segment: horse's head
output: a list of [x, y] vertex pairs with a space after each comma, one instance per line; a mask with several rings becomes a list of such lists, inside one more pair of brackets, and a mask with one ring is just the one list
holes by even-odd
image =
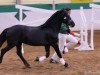
[[64, 22], [65, 24], [71, 26], [69, 27], [74, 27], [75, 25], [74, 21], [73, 21], [68, 13], [64, 8], [63, 10], [60, 11], [62, 11], [61, 15], [63, 19], [62, 20], [63, 24]]
[[69, 26], [72, 27], [76, 26], [75, 25], [75, 24], [66, 10], [62, 9], [63, 10], [60, 10], [54, 13], [44, 24], [40, 26], [42, 29], [46, 28], [44, 29], [50, 28], [48, 29], [52, 28], [53, 30], [54, 31], [59, 32], [60, 28], [62, 23], [64, 23]]

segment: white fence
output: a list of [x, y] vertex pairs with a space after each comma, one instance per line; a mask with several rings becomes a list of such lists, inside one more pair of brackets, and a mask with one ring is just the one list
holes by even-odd
[[[80, 7], [80, 14], [82, 22], [80, 30], [81, 38], [81, 45], [75, 49], [81, 50], [79, 51], [86, 50], [94, 50], [94, 28], [95, 24], [98, 24], [96, 23], [100, 24], [100, 17], [99, 20], [96, 18], [95, 19], [96, 11], [98, 11], [98, 9], [100, 14], [100, 6], [100, 5], [94, 4], [90, 4], [91, 9], [91, 13], [90, 24], [91, 24], [90, 28], [91, 32], [90, 39], [90, 43], [87, 41], [89, 40], [88, 37], [87, 25], [88, 25], [85, 14], [83, 8], [84, 7]], [[97, 16], [99, 16], [98, 14]]]
[[[23, 21], [23, 22], [26, 26], [28, 24], [32, 26], [38, 26], [44, 23], [52, 14], [50, 12], [52, 11], [43, 9], [38, 9], [38, 13], [35, 8], [31, 8], [36, 10], [32, 11], [25, 11], [25, 13], [27, 16]], [[14, 17], [17, 12], [7, 13], [8, 12], [4, 13], [0, 13], [0, 34], [2, 30], [6, 28], [14, 25], [19, 24], [19, 21]], [[80, 15], [79, 10], [72, 10], [71, 16], [75, 22], [76, 24], [75, 28], [71, 29], [74, 30], [79, 30], [80, 26], [82, 22]], [[90, 23], [92, 16], [91, 12], [92, 14], [91, 10], [92, 11], [91, 9], [84, 9], [84, 11], [86, 18], [88, 26], [87, 28], [90, 29], [91, 25], [91, 21]], [[98, 23], [94, 23], [94, 30], [100, 30], [100, 25], [98, 20]], [[100, 10], [99, 7], [98, 9], [97, 8], [93, 10], [95, 10], [99, 10], [96, 14], [95, 12], [95, 16], [97, 17], [94, 17], [100, 19], [100, 13], [99, 15], [100, 12], [99, 12]], [[21, 6], [16, 6], [19, 7]], [[42, 11], [43, 10], [45, 11]], [[52, 12], [53, 14], [53, 11]]]
[[[51, 10], [42, 9], [30, 7], [28, 6], [16, 5], [15, 8], [21, 10], [19, 11], [19, 15], [20, 21], [19, 19], [21, 25], [22, 24], [36, 24], [34, 23], [39, 22], [47, 20], [49, 17], [47, 16], [41, 18], [37, 20], [33, 20], [35, 21], [25, 23], [22, 21], [23, 17], [22, 12], [23, 14], [23, 10], [31, 11], [31, 12], [40, 14], [43, 13], [48, 15], [52, 15], [55, 11]], [[38, 15], [37, 17], [39, 17]]]
[[[88, 26], [86, 18], [83, 7], [80, 7], [80, 14], [82, 22], [80, 29], [80, 33], [81, 37], [80, 39], [81, 41], [81, 45], [78, 47], [75, 48], [79, 50], [79, 51], [90, 50], [94, 50], [94, 40], [93, 36], [94, 38], [93, 34], [94, 36], [93, 30], [94, 32], [93, 27], [93, 25], [91, 25], [90, 30], [91, 28], [91, 33], [90, 42], [90, 46], [88, 40], [89, 40], [88, 37], [88, 32], [87, 28]], [[91, 18], [91, 20], [92, 20], [92, 19]]]

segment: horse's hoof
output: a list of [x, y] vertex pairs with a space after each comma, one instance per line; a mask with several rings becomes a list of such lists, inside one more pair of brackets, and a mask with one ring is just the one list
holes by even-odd
[[0, 63], [1, 65], [2, 61], [0, 58]]
[[27, 66], [27, 68], [31, 68], [31, 66]]
[[50, 59], [51, 60], [48, 62], [52, 63], [56, 63], [54, 64], [60, 63], [54, 60], [55, 59]]
[[0, 63], [1, 65], [2, 61], [0, 61]]
[[1, 59], [0, 61], [0, 65], [2, 63]]
[[39, 57], [36, 57], [35, 61], [39, 61]]
[[26, 64], [25, 66], [26, 68], [30, 68], [32, 67], [28, 64]]
[[21, 69], [30, 69], [32, 67], [30, 66], [26, 66]]
[[67, 68], [68, 68], [69, 64], [68, 66], [68, 63], [65, 63], [64, 67]]

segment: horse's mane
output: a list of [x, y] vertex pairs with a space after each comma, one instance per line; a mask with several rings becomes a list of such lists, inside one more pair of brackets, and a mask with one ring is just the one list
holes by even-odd
[[59, 16], [61, 11], [56, 11], [46, 22], [42, 25], [40, 26], [43, 28], [45, 28], [51, 26], [56, 19], [55, 18]]

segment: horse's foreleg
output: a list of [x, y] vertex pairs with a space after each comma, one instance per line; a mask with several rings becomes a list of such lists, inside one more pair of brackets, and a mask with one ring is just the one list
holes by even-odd
[[22, 54], [21, 49], [21, 45], [18, 45], [16, 46], [17, 50], [17, 55], [20, 57], [24, 64], [27, 68], [31, 68], [30, 65], [25, 59]]
[[64, 59], [62, 57], [61, 53], [57, 44], [53, 44], [52, 46], [55, 50], [57, 54], [60, 59], [61, 64], [65, 66], [66, 67], [68, 67], [68, 63], [66, 63]]
[[45, 47], [46, 56], [45, 54], [46, 58], [48, 58], [50, 54], [50, 45], [46, 46]]
[[1, 49], [0, 61], [1, 64], [3, 59], [4, 54], [12, 48], [12, 46], [6, 46], [5, 48]]
[[44, 60], [49, 57], [50, 53], [50, 45], [46, 45], [45, 48], [45, 52], [46, 52], [45, 56], [39, 57], [36, 58], [35, 61], [40, 61], [40, 62]]

